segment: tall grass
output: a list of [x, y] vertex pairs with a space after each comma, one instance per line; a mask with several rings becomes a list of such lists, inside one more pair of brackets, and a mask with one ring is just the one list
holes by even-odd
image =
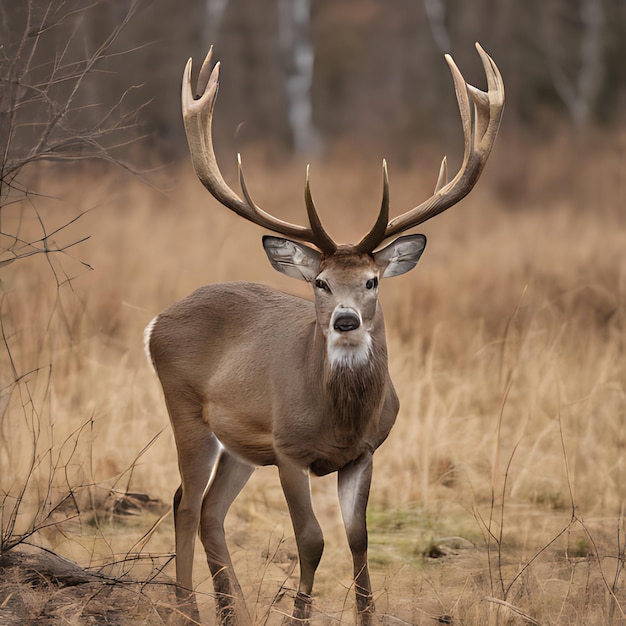
[[[382, 284], [392, 375], [402, 403], [397, 425], [376, 456], [370, 509], [371, 545], [380, 609], [411, 623], [427, 623], [432, 615], [463, 616], [463, 623], [550, 623], [607, 624], [624, 616], [623, 540], [624, 472], [626, 437], [626, 221], [623, 138], [589, 142], [585, 159], [563, 139], [529, 152], [523, 142], [500, 145], [475, 191], [462, 204], [422, 227], [430, 242], [415, 272]], [[227, 280], [257, 280], [302, 295], [308, 287], [271, 271], [260, 245], [260, 230], [228, 213], [211, 199], [183, 164], [154, 190], [135, 180], [88, 169], [70, 176], [41, 169], [47, 195], [9, 207], [2, 220], [20, 220], [23, 235], [41, 228], [37, 214], [44, 216], [49, 229], [90, 208], [63, 236], [90, 239], [56, 257], [40, 255], [6, 267], [1, 276], [3, 333], [0, 485], [6, 501], [19, 497], [25, 475], [31, 476], [15, 528], [21, 533], [32, 523], [33, 509], [70, 487], [82, 486], [92, 506], [112, 488], [145, 492], [168, 501], [178, 482], [175, 452], [158, 386], [143, 353], [142, 328], [164, 307], [204, 283]], [[263, 468], [235, 504], [229, 522], [236, 564], [261, 621], [277, 589], [293, 568], [291, 530], [274, 471]], [[325, 225], [339, 240], [357, 240], [374, 219], [381, 192], [379, 164], [341, 157], [312, 163], [312, 188]], [[330, 606], [349, 623], [350, 565], [331, 479], [314, 481], [316, 506], [329, 540], [317, 586], [320, 606]], [[249, 186], [259, 205], [289, 220], [303, 221], [303, 163], [266, 163], [260, 151], [247, 156]], [[393, 212], [405, 211], [429, 194], [437, 163], [423, 157], [410, 167], [390, 165]], [[39, 534], [38, 540], [83, 562], [98, 558], [98, 549], [66, 530]], [[148, 545], [158, 552], [172, 550], [171, 527]], [[142, 534], [133, 530], [126, 539], [129, 546]], [[423, 554], [444, 557], [437, 565]], [[21, 378], [13, 387], [13, 367]]]

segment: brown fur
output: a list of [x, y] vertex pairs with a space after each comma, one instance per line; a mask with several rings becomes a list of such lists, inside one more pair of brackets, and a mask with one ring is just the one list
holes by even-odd
[[383, 395], [387, 370], [385, 350], [378, 346], [373, 346], [372, 358], [363, 365], [352, 367], [345, 365], [339, 365], [328, 369], [325, 373], [325, 385], [328, 393], [327, 398], [329, 416], [335, 435], [339, 441], [353, 442], [363, 435], [363, 431], [372, 418], [378, 416]]

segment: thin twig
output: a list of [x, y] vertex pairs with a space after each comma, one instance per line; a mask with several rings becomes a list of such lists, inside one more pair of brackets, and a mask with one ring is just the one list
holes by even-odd
[[488, 602], [500, 605], [505, 607], [529, 623], [537, 626], [541, 626], [540, 622], [535, 619], [523, 611], [519, 608], [509, 602], [493, 597], [488, 596], [483, 599]]

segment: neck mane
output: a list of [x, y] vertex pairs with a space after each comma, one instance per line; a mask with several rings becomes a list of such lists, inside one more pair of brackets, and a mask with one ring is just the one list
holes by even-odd
[[339, 440], [354, 441], [355, 437], [361, 435], [373, 417], [378, 414], [382, 403], [387, 371], [387, 356], [385, 346], [377, 346], [374, 341], [368, 359], [358, 364], [344, 362], [331, 365], [327, 363], [325, 370], [325, 384], [328, 401], [328, 416], [331, 427]]

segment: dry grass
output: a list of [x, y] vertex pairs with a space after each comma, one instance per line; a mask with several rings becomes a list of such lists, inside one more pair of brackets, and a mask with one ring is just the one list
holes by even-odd
[[[626, 430], [626, 226], [623, 136], [592, 145], [591, 159], [581, 162], [564, 139], [534, 152], [530, 163], [524, 142], [501, 144], [477, 190], [460, 206], [424, 226], [430, 242], [417, 271], [382, 285], [392, 372], [402, 404], [395, 430], [377, 454], [370, 509], [371, 557], [379, 608], [392, 623], [430, 624], [446, 615], [463, 624], [626, 624], [623, 515]], [[109, 489], [139, 491], [168, 502], [178, 482], [175, 452], [157, 382], [144, 358], [141, 330], [158, 311], [203, 283], [238, 279], [259, 281], [302, 294], [307, 287], [271, 271], [259, 243], [260, 232], [217, 207], [184, 166], [157, 193], [136, 181], [88, 170], [68, 176], [44, 170], [46, 196], [10, 208], [2, 215], [4, 232], [20, 219], [22, 235], [39, 229], [35, 208], [50, 230], [87, 208], [94, 208], [57, 236], [69, 241], [92, 235], [69, 254], [33, 257], [2, 269], [2, 324], [17, 373], [28, 373], [12, 388], [12, 367], [4, 353], [1, 360], [0, 488], [7, 494], [3, 516], [30, 472], [17, 529], [26, 531], [38, 506], [74, 490], [77, 504], [66, 504], [47, 521], [72, 520], [37, 533], [34, 540], [85, 565], [107, 563], [133, 549], [155, 517], [123, 525], [101, 512]], [[287, 596], [270, 608], [281, 585], [293, 587], [293, 538], [274, 468], [258, 469], [229, 516], [230, 541], [238, 571], [258, 623], [274, 623], [289, 605]], [[369, 226], [381, 196], [378, 163], [356, 161], [340, 170], [336, 159], [312, 164], [312, 186], [325, 223], [339, 239], [354, 240]], [[315, 504], [328, 541], [316, 584], [319, 623], [351, 623], [350, 564], [331, 478], [314, 481]], [[302, 163], [264, 164], [261, 154], [247, 155], [249, 184], [259, 204], [295, 221], [303, 220]], [[419, 175], [391, 164], [392, 205], [398, 213], [426, 195], [436, 164], [416, 161]], [[171, 518], [166, 518], [146, 544], [144, 553], [167, 555], [173, 544]], [[196, 571], [211, 614], [208, 572], [199, 549]], [[123, 572], [143, 576], [150, 566], [123, 563]], [[38, 444], [34, 468], [30, 454], [34, 440]], [[74, 515], [76, 507], [101, 514]]]

